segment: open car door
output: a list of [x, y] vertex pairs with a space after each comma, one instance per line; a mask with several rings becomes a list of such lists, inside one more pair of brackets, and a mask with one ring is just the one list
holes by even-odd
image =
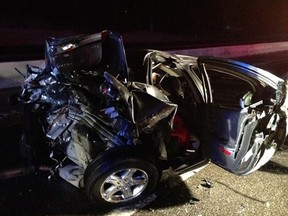
[[270, 160], [278, 148], [284, 141], [288, 131], [287, 114], [288, 111], [287, 88], [284, 80], [268, 72], [244, 63], [230, 60], [224, 60], [213, 58], [197, 58], [188, 56], [174, 55], [157, 51], [153, 51], [146, 55], [145, 61], [147, 65], [147, 73], [146, 82], [154, 85], [166, 94], [172, 102], [178, 104], [179, 113], [185, 105], [184, 115], [186, 119], [191, 119], [190, 125], [200, 139], [203, 153], [206, 157], [216, 164], [238, 175], [243, 175], [248, 174], [258, 169]]
[[274, 75], [253, 67], [249, 67], [238, 62], [220, 61], [212, 59], [198, 59], [200, 71], [208, 74], [213, 98], [212, 102], [203, 104], [201, 124], [203, 147], [203, 152], [215, 163], [235, 174], [240, 175], [248, 174], [258, 169], [270, 160], [287, 135], [287, 89], [284, 81]]

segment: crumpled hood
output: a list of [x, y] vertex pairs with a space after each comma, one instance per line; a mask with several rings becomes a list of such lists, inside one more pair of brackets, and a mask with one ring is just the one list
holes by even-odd
[[80, 35], [63, 38], [50, 38], [46, 40], [46, 48], [45, 52], [46, 68], [48, 72], [54, 71], [55, 74], [59, 75], [73, 83], [84, 84], [94, 84], [105, 71], [120, 79], [128, 79], [128, 74], [126, 56], [122, 38], [121, 36], [111, 31], [102, 31], [102, 32], [89, 35]]

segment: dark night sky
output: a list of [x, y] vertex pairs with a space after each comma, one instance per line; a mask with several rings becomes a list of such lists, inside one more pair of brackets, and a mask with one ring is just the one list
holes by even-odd
[[[88, 32], [92, 33], [107, 29], [114, 30], [124, 35], [130, 35], [127, 40], [133, 40], [133, 35], [137, 35], [137, 41], [152, 41], [151, 34], [156, 43], [164, 37], [154, 37], [153, 35], [161, 33], [165, 35], [174, 35], [170, 37], [171, 43], [175, 42], [189, 45], [194, 43], [243, 43], [246, 41], [276, 41], [288, 39], [288, 5], [286, 0], [229, 0], [180, 0], [176, 1], [160, 0], [147, 0], [143, 1], [135, 0], [124, 0], [118, 1], [112, 0], [92, 1], [79, 0], [61, 1], [51, 0], [47, 1], [31, 0], [22, 1], [16, 0], [4, 0], [3, 5], [0, 9], [1, 13], [0, 24], [0, 40], [2, 46], [25, 44], [41, 43], [46, 37]], [[135, 32], [145, 32], [140, 38]]]

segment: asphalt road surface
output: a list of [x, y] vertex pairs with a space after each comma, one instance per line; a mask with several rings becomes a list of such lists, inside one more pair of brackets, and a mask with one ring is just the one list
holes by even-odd
[[208, 165], [205, 169], [201, 171], [192, 177], [164, 193], [150, 205], [137, 212], [134, 216], [170, 215], [221, 216], [225, 215], [258, 216], [284, 216], [288, 215], [288, 189], [287, 185], [288, 181], [288, 152], [278, 152], [270, 162], [264, 166], [258, 171], [246, 176], [236, 176], [212, 164]]
[[[150, 216], [175, 215], [190, 215], [200, 216], [233, 215], [250, 216], [255, 215], [284, 216], [288, 215], [288, 152], [277, 152], [270, 162], [269, 162], [258, 171], [249, 175], [240, 177], [232, 174], [211, 163], [204, 169], [192, 177], [184, 181], [180, 182], [173, 179], [159, 188], [157, 197], [152, 197], [153, 202], [148, 202], [140, 208], [136, 206], [137, 209], [122, 209], [119, 211], [100, 211], [91, 206], [87, 200], [84, 193], [58, 177], [53, 178], [49, 181], [47, 180], [48, 172], [31, 172], [24, 176], [18, 177], [12, 179], [0, 180], [0, 216], [11, 215], [105, 215], [109, 216], [120, 215]], [[11, 169], [11, 175], [19, 173], [19, 169], [12, 169], [19, 162], [17, 159], [19, 152], [15, 151], [21, 130], [21, 126], [9, 125], [9, 118], [4, 113], [0, 113], [1, 126], [4, 121], [7, 127], [1, 128], [0, 137], [0, 153], [1, 163], [0, 168], [6, 167], [7, 164], [12, 164]], [[282, 77], [287, 79], [288, 58], [288, 51], [274, 54], [266, 54], [257, 56], [241, 58], [240, 60], [250, 63], [268, 70]], [[5, 105], [4, 100], [6, 96], [0, 94], [1, 106]], [[18, 113], [13, 113], [16, 118]], [[6, 113], [10, 110], [4, 110]]]
[[192, 177], [184, 181], [180, 182], [173, 179], [158, 191], [158, 197], [152, 202], [147, 203], [143, 208], [136, 206], [136, 209], [124, 209], [113, 211], [101, 211], [90, 205], [86, 198], [84, 193], [60, 178], [56, 177], [49, 181], [47, 180], [48, 172], [33, 173], [25, 176], [1, 181], [0, 194], [0, 215], [72, 215], [85, 215], [126, 216], [131, 215], [138, 216], [193, 215], [198, 216], [202, 215], [213, 216], [233, 215], [252, 216], [258, 215], [265, 216], [284, 216], [288, 215], [288, 189], [287, 185], [288, 181], [288, 152], [277, 152], [273, 159], [264, 166], [258, 171], [246, 176], [236, 176], [220, 168], [215, 165], [211, 164]]

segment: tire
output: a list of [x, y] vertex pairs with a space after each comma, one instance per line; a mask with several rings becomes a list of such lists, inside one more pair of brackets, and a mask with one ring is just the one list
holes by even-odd
[[101, 208], [115, 208], [133, 204], [143, 199], [151, 193], [155, 188], [158, 182], [159, 176], [159, 171], [153, 163], [141, 158], [120, 157], [116, 158], [103, 160], [96, 160], [89, 168], [84, 177], [85, 190], [89, 199], [96, 204], [96, 207]]

